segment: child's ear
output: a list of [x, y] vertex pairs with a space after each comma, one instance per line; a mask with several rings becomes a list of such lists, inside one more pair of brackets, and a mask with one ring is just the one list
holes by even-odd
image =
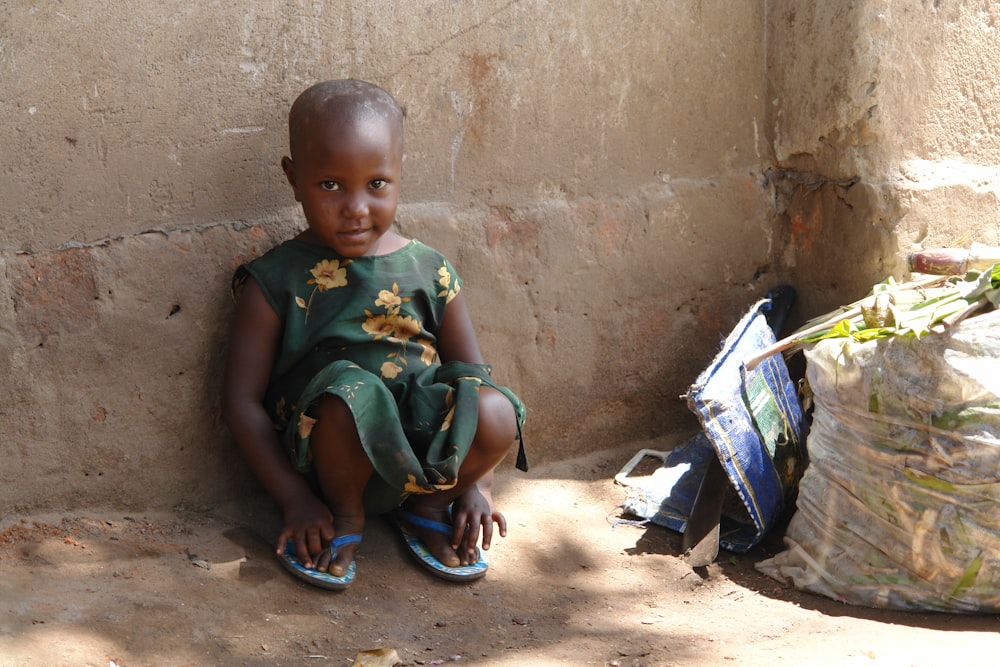
[[281, 161], [281, 165], [286, 177], [286, 179], [292, 188], [296, 201], [301, 201], [297, 184], [295, 173], [294, 163], [290, 157], [284, 156]]

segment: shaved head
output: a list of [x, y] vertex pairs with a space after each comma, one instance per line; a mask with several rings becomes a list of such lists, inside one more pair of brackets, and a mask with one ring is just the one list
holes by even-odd
[[373, 124], [389, 127], [402, 145], [404, 111], [392, 96], [380, 87], [360, 80], [347, 79], [326, 81], [311, 86], [296, 99], [289, 112], [289, 147], [293, 161], [307, 145], [311, 136], [321, 128], [332, 126], [347, 129], [369, 127]]

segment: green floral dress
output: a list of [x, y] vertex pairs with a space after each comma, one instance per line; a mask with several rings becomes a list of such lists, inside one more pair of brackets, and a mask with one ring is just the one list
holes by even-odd
[[[233, 280], [234, 299], [249, 276], [255, 279], [284, 325], [264, 403], [293, 465], [304, 474], [313, 471], [309, 441], [315, 420], [308, 411], [327, 392], [343, 399], [352, 411], [362, 443], [376, 471], [366, 490], [365, 503], [369, 512], [380, 513], [397, 507], [410, 493], [430, 493], [452, 487], [478, 426], [478, 389], [483, 384], [504, 392], [516, 409], [519, 436], [524, 417], [524, 404], [508, 389], [492, 383], [489, 366], [452, 362], [441, 365], [437, 352], [437, 335], [448, 303], [460, 292], [462, 283], [447, 259], [439, 252], [415, 240], [387, 255], [343, 258], [327, 247], [292, 239], [238, 269]], [[517, 467], [527, 470], [522, 441]]]

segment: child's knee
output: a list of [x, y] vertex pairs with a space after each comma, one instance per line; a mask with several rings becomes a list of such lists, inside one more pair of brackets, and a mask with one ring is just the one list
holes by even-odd
[[517, 420], [514, 408], [509, 399], [502, 393], [490, 387], [481, 387], [479, 401], [479, 420], [477, 434], [477, 440], [488, 442], [493, 446], [507, 450], [513, 443], [517, 434]]
[[350, 455], [365, 455], [352, 412], [346, 403], [337, 396], [326, 394], [314, 402], [306, 414], [316, 421], [311, 428], [310, 446], [315, 462], [321, 460], [329, 460], [324, 454], [333, 452], [337, 456], [338, 465], [342, 465], [343, 457]]
[[320, 422], [326, 422], [331, 425], [335, 425], [339, 428], [350, 427], [354, 428], [354, 419], [350, 409], [346, 403], [340, 397], [330, 394], [323, 394], [312, 406], [306, 413]]

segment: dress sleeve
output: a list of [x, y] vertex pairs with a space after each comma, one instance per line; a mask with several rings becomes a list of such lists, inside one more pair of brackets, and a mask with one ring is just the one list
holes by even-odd
[[235, 271], [231, 281], [230, 290], [231, 297], [234, 303], [238, 302], [248, 278], [250, 275], [245, 265], [241, 265]]
[[446, 304], [454, 299], [461, 290], [464, 282], [446, 257], [441, 254], [436, 275], [436, 296], [439, 298], [444, 298]]

